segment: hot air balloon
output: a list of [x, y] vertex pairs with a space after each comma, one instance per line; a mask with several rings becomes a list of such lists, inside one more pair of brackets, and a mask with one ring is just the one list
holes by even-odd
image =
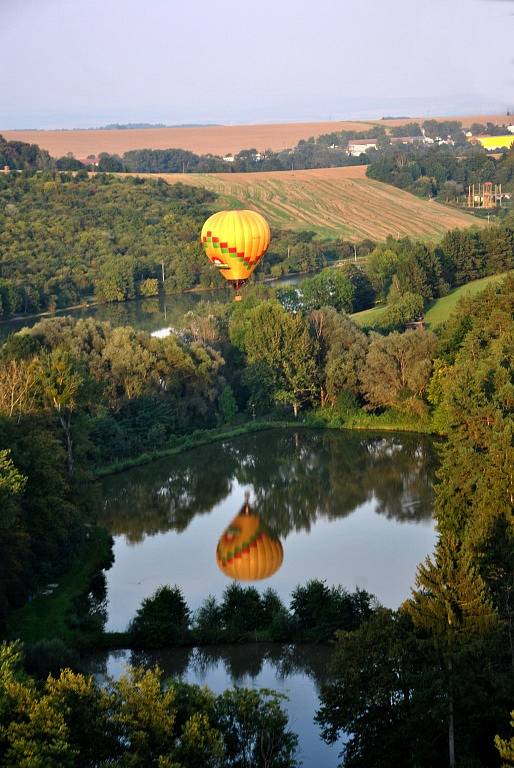
[[219, 540], [216, 552], [217, 563], [220, 569], [225, 575], [240, 581], [255, 581], [270, 577], [279, 569], [283, 561], [283, 550], [281, 542], [263, 529], [259, 516], [255, 514], [249, 504], [247, 495], [244, 505]]
[[[231, 282], [237, 292], [241, 286], [245, 284], [269, 246], [270, 238], [270, 231], [268, 223], [259, 213], [248, 210], [220, 211], [209, 217], [202, 227], [201, 240], [208, 258], [220, 271], [224, 278]], [[236, 300], [240, 300], [240, 295], [236, 292]]]

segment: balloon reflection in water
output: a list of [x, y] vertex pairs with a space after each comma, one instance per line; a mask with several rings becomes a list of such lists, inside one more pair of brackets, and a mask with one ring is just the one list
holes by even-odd
[[219, 540], [216, 553], [217, 564], [225, 575], [240, 581], [254, 581], [268, 578], [278, 571], [283, 561], [283, 547], [278, 538], [272, 536], [262, 528], [259, 516], [254, 513], [249, 503], [249, 494], [246, 492], [244, 505]]

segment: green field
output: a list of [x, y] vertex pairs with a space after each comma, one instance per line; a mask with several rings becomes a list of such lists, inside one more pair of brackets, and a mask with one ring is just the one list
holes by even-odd
[[506, 272], [501, 274], [489, 276], [466, 284], [455, 289], [445, 296], [432, 303], [425, 314], [425, 320], [428, 326], [434, 328], [446, 321], [455, 309], [458, 302], [463, 296], [472, 296], [478, 293], [489, 285], [499, 282], [510, 273]]
[[[446, 321], [455, 309], [460, 299], [465, 296], [472, 296], [478, 293], [489, 285], [499, 282], [507, 276], [510, 272], [506, 272], [501, 274], [489, 276], [466, 284], [453, 290], [447, 295], [432, 302], [427, 310], [425, 314], [425, 321], [428, 327], [434, 328]], [[385, 310], [385, 305], [379, 305], [369, 309], [356, 313], [351, 316], [354, 321], [360, 326], [364, 328], [370, 328], [378, 321]]]

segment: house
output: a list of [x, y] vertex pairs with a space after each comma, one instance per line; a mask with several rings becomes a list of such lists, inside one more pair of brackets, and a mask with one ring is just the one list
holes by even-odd
[[348, 145], [347, 152], [352, 156], [359, 156], [366, 153], [368, 150], [372, 149], [376, 150], [378, 147], [378, 140], [374, 139], [358, 139], [354, 140], [349, 140]]
[[222, 157], [224, 162], [233, 163], [235, 160], [234, 156], [230, 153]]

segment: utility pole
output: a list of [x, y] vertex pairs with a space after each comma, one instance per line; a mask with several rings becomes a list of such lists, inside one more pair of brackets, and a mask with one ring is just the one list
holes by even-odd
[[354, 250], [354, 258], [355, 264], [357, 261], [357, 252], [356, 245], [354, 242], [353, 246]]

